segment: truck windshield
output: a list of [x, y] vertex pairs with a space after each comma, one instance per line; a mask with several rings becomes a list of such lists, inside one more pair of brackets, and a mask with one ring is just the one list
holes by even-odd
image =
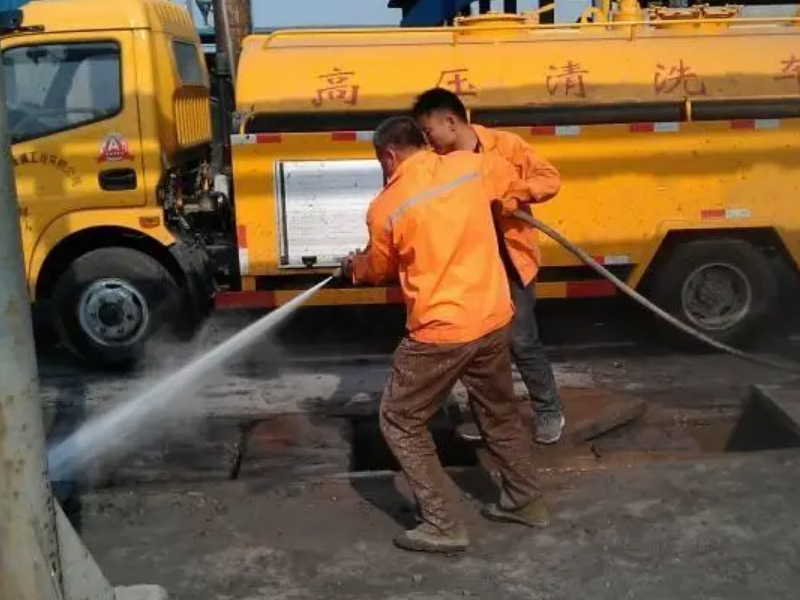
[[33, 45], [10, 48], [3, 53], [9, 126], [12, 143], [43, 136], [107, 118], [121, 110], [120, 51], [116, 44], [108, 42]]

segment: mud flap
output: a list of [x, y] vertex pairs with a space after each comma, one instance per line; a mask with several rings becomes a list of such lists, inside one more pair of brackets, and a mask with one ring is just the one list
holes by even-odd
[[216, 286], [214, 278], [214, 271], [210, 256], [202, 245], [196, 242], [191, 242], [183, 240], [179, 240], [168, 249], [180, 266], [185, 276], [185, 291], [187, 308], [191, 311], [190, 318], [193, 325], [198, 323], [208, 315], [213, 305], [213, 297], [216, 291]]

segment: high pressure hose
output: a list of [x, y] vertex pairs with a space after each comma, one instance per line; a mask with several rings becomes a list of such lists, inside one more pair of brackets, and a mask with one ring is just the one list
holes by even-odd
[[678, 329], [710, 346], [756, 364], [769, 367], [796, 374], [800, 374], [800, 364], [792, 362], [775, 360], [745, 352], [714, 339], [684, 323], [659, 307], [631, 288], [607, 269], [602, 266], [583, 250], [564, 237], [557, 231], [535, 218], [528, 212], [521, 210], [515, 210], [513, 216], [537, 228], [560, 244], [596, 272], [611, 282], [622, 292], [629, 297]]

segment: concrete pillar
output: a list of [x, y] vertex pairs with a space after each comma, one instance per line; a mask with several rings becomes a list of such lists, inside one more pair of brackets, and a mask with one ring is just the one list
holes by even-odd
[[38, 396], [36, 367], [29, 301], [26, 291], [19, 224], [19, 214], [9, 147], [4, 84], [4, 77], [0, 65], [0, 598], [26, 600], [53, 599], [61, 597], [61, 578], [54, 506], [47, 478], [42, 411]]
[[20, 220], [9, 147], [3, 67], [0, 63], [0, 600], [165, 600], [166, 592], [158, 586], [134, 586], [114, 591], [53, 498], [48, 479], [42, 409], [38, 393], [37, 371], [30, 311], [30, 301], [27, 295], [19, 224]]

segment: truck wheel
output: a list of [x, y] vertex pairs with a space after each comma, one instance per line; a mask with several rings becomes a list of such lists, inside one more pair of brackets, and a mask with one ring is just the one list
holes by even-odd
[[[651, 295], [655, 303], [692, 327], [722, 342], [734, 345], [746, 345], [754, 342], [758, 334], [762, 333], [766, 321], [777, 307], [778, 291], [777, 278], [767, 258], [750, 243], [739, 240], [709, 240], [689, 242], [677, 247], [656, 276]], [[692, 340], [673, 327], [659, 320], [667, 338], [685, 344]]]
[[53, 298], [53, 319], [61, 340], [74, 354], [94, 364], [121, 366], [134, 362], [141, 354], [145, 342], [158, 328], [160, 324], [176, 315], [180, 302], [180, 291], [170, 274], [158, 261], [139, 251], [123, 247], [110, 247], [90, 251], [71, 263], [55, 284]]

